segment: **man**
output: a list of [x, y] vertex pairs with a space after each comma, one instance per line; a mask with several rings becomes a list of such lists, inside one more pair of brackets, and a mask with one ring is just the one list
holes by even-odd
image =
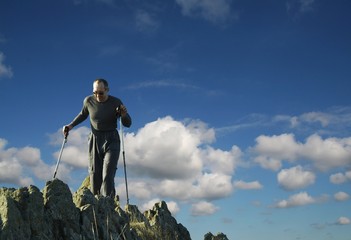
[[93, 83], [93, 95], [87, 96], [84, 100], [82, 110], [71, 123], [63, 127], [63, 133], [66, 137], [70, 130], [85, 120], [90, 116], [91, 131], [89, 139], [89, 169], [91, 190], [94, 195], [100, 194], [104, 196], [108, 196], [115, 197], [115, 192], [114, 178], [117, 169], [117, 165], [120, 153], [120, 139], [117, 130], [117, 119], [121, 116], [122, 124], [126, 127], [131, 127], [131, 118], [121, 100], [115, 97], [108, 95], [109, 90], [108, 83], [105, 79], [96, 79]]

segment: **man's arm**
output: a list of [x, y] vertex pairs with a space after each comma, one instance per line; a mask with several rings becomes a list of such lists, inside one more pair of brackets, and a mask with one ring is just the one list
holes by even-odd
[[132, 122], [130, 115], [129, 115], [126, 107], [122, 104], [116, 109], [118, 116], [119, 114], [119, 118], [120, 116], [122, 121], [123, 126], [130, 128], [129, 127], [131, 126]]
[[130, 128], [129, 127], [131, 126], [132, 122], [132, 120], [129, 114], [127, 113], [123, 116], [122, 117], [122, 122], [123, 126]]
[[74, 119], [70, 124], [64, 126], [63, 129], [63, 133], [66, 138], [68, 134], [68, 133], [71, 129], [79, 124], [85, 120], [86, 120], [89, 114], [89, 113], [86, 106], [87, 98], [85, 98], [83, 104], [82, 110], [81, 111]]

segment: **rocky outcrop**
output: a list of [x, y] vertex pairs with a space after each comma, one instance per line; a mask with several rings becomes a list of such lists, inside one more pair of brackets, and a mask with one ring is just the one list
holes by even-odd
[[229, 240], [225, 234], [221, 233], [219, 233], [215, 236], [210, 232], [206, 234], [205, 233], [204, 240]]
[[141, 213], [135, 205], [127, 205], [124, 210], [120, 206], [118, 200], [108, 197], [94, 196], [86, 186], [86, 183], [72, 195], [67, 185], [60, 180], [56, 179], [48, 182], [42, 192], [36, 186], [31, 186], [18, 189], [8, 188], [0, 188], [0, 239], [13, 240], [95, 240], [105, 239], [108, 240], [114, 239], [133, 240], [153, 240], [157, 239], [168, 240], [191, 240], [188, 230], [173, 217], [168, 209], [167, 204], [163, 201], [155, 204], [152, 210]]

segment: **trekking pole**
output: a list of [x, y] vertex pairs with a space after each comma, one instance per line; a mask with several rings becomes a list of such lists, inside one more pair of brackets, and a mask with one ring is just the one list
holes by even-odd
[[55, 179], [57, 172], [58, 168], [61, 158], [64, 147], [67, 141], [67, 139], [68, 133], [66, 134], [65, 135], [62, 145], [59, 155], [58, 160], [56, 165], [55, 170], [53, 177], [53, 179]]
[[125, 182], [126, 188], [127, 204], [128, 205], [129, 205], [129, 201], [128, 186], [127, 178], [126, 165], [125, 157], [124, 142], [123, 132], [122, 117], [120, 117], [120, 125], [121, 139], [122, 151], [124, 167]]

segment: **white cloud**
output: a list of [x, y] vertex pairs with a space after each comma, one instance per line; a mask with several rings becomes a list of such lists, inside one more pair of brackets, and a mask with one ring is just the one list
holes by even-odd
[[207, 148], [200, 152], [201, 158], [204, 161], [205, 167], [210, 169], [214, 172], [221, 173], [229, 175], [233, 173], [238, 159], [240, 159], [241, 153], [241, 151], [237, 146], [233, 146], [231, 150], [232, 151], [224, 151], [220, 149], [215, 149], [211, 147], [207, 147]]
[[193, 182], [188, 180], [171, 180], [165, 179], [158, 183], [157, 189], [153, 189], [153, 193], [162, 197], [167, 197], [180, 200], [187, 200], [191, 199], [193, 194], [194, 188]]
[[194, 216], [198, 216], [211, 215], [215, 213], [215, 212], [219, 210], [220, 209], [213, 204], [209, 202], [203, 201], [200, 202], [196, 203], [192, 205], [191, 214]]
[[332, 174], [329, 179], [331, 183], [336, 184], [341, 184], [351, 180], [351, 171], [349, 171], [344, 174], [345, 173], [340, 173]]
[[290, 168], [291, 169], [283, 169], [278, 173], [277, 178], [278, 182], [280, 186], [287, 190], [294, 190], [306, 187], [314, 183], [316, 178], [314, 173], [310, 171], [304, 171], [302, 167], [299, 164], [298, 166]]
[[179, 4], [182, 10], [182, 14], [186, 16], [200, 16], [207, 20], [211, 22], [221, 22], [227, 20], [230, 16], [230, 5], [231, 1], [229, 0], [215, 0], [217, 1], [209, 0], [176, 0], [177, 4]]
[[168, 201], [170, 202], [166, 202], [169, 210], [172, 214], [172, 215], [176, 215], [180, 210], [180, 209], [178, 205], [175, 201]]
[[200, 177], [197, 181], [197, 185], [193, 186], [193, 190], [192, 197], [198, 198], [201, 199], [217, 199], [225, 197], [232, 193], [233, 189], [232, 183], [231, 180], [231, 176], [215, 173], [206, 173]]
[[312, 204], [316, 202], [316, 200], [305, 192], [300, 192], [300, 193], [290, 196], [289, 199], [280, 201], [274, 206], [277, 208], [287, 208], [292, 207], [301, 206], [309, 204]]
[[[153, 190], [152, 190], [154, 187], [153, 182], [149, 181], [144, 181], [142, 178], [141, 180], [133, 178], [130, 178], [130, 181], [128, 181], [129, 190], [129, 194], [132, 195], [138, 199], [142, 200], [146, 200], [152, 198]], [[117, 193], [124, 196], [125, 186], [125, 179], [120, 179], [120, 181], [116, 181], [121, 183], [117, 185]]]
[[21, 181], [21, 177], [23, 169], [23, 167], [20, 162], [16, 159], [4, 159], [1, 155], [0, 168], [0, 182], [9, 183], [16, 183], [14, 184], [22, 185]]
[[[170, 198], [185, 201], [204, 199], [212, 200], [229, 196], [233, 191], [232, 176], [237, 165], [240, 161], [241, 151], [236, 145], [228, 151], [213, 148], [209, 144], [215, 142], [215, 132], [204, 123], [196, 120], [177, 121], [168, 116], [146, 124], [135, 133], [125, 132], [124, 140], [128, 173], [129, 195], [138, 199], [143, 202], [148, 202], [155, 198], [161, 199]], [[70, 131], [69, 137], [62, 155], [63, 171], [84, 168], [88, 165], [87, 148], [87, 141], [90, 130], [84, 126]], [[50, 136], [52, 144], [58, 147], [55, 157], [57, 157], [63, 140], [61, 130], [59, 130]], [[124, 179], [117, 179], [116, 184], [117, 193], [124, 199], [125, 187]], [[120, 157], [119, 167], [123, 163]]]
[[301, 121], [309, 123], [318, 122], [324, 127], [325, 127], [330, 124], [333, 119], [333, 115], [327, 113], [321, 112], [311, 112], [300, 115], [300, 119]]
[[272, 120], [274, 121], [272, 122], [288, 122], [291, 128], [294, 128], [299, 126], [300, 122], [299, 118], [295, 116], [292, 117], [287, 115], [278, 115], [274, 116]]
[[349, 218], [345, 217], [341, 217], [337, 220], [337, 224], [340, 225], [349, 225], [351, 222], [351, 220]]
[[322, 171], [326, 171], [333, 168], [341, 167], [345, 167], [350, 165], [351, 153], [351, 138], [332, 138], [322, 139], [319, 135], [316, 134], [309, 136], [301, 152], [301, 156], [306, 158], [312, 160], [315, 166]]
[[293, 134], [283, 134], [279, 135], [267, 136], [262, 135], [256, 138], [257, 145], [253, 149], [257, 155], [254, 160], [254, 161], [259, 164], [264, 168], [266, 168], [277, 171], [282, 165], [282, 161], [294, 162], [300, 159], [308, 160], [312, 162], [316, 168], [322, 171], [326, 171], [333, 168], [350, 166], [351, 152], [351, 138], [330, 138], [322, 139], [319, 135], [315, 134], [312, 135], [307, 138], [305, 143], [297, 142]]
[[[185, 178], [190, 179], [197, 175], [203, 169], [203, 164], [200, 153], [202, 151], [200, 148], [206, 138], [208, 140], [209, 133], [214, 130], [204, 128], [199, 124], [194, 123], [187, 125], [174, 120], [170, 117], [166, 117], [147, 124], [135, 134], [127, 134], [125, 138], [126, 153], [128, 154], [130, 168], [139, 175], [145, 175], [154, 178], [181, 179]], [[213, 138], [214, 136], [209, 137]]]
[[5, 58], [5, 57], [4, 53], [0, 52], [0, 78], [12, 78], [13, 76], [13, 72], [11, 66], [7, 66], [4, 64]]
[[263, 187], [260, 182], [256, 181], [249, 182], [245, 182], [241, 180], [237, 181], [235, 181], [234, 184], [234, 188], [238, 189], [249, 190], [255, 190], [262, 189]]
[[253, 150], [260, 155], [255, 158], [255, 162], [259, 163], [263, 168], [267, 168], [273, 170], [278, 170], [281, 166], [281, 161], [286, 160], [291, 161], [291, 162], [297, 159], [299, 150], [301, 148], [301, 144], [296, 142], [293, 134], [283, 134], [276, 136], [278, 135], [268, 136], [262, 135], [256, 138], [257, 143]]
[[[136, 133], [127, 133], [125, 137], [125, 144], [126, 156], [128, 167], [128, 180], [130, 195], [137, 198], [142, 201], [146, 202], [153, 198], [164, 199], [168, 198], [181, 201], [213, 200], [229, 196], [233, 191], [233, 186], [232, 177], [236, 168], [236, 165], [240, 162], [241, 152], [237, 146], [233, 146], [229, 151], [214, 148], [208, 145], [215, 140], [214, 130], [210, 128], [204, 123], [200, 121], [194, 121], [188, 120], [180, 122], [168, 116], [146, 124], [143, 128], [139, 129]], [[117, 187], [117, 191], [122, 197], [125, 191], [124, 180], [121, 180]]]
[[262, 135], [256, 138], [257, 146], [256, 144], [255, 150], [261, 154], [261, 155], [265, 155], [271, 157], [271, 158], [282, 159], [293, 161], [297, 158], [297, 152], [298, 152], [301, 145], [295, 141], [295, 138], [293, 134], [282, 134], [280, 135], [266, 136]]
[[[67, 142], [64, 147], [61, 158], [61, 161], [66, 163], [76, 168], [83, 168], [87, 169], [89, 164], [88, 155], [88, 140], [90, 132], [90, 129], [86, 127], [78, 127], [80, 128], [72, 129], [69, 133], [67, 140]], [[60, 129], [55, 133], [49, 136], [51, 140], [50, 143], [60, 148], [53, 154], [54, 158], [58, 159], [59, 155], [63, 142], [63, 137], [62, 130]]]
[[334, 195], [335, 200], [340, 201], [344, 201], [348, 200], [350, 196], [346, 193], [344, 192], [338, 192], [335, 194]]
[[347, 129], [351, 124], [351, 111], [350, 107], [333, 107], [328, 109], [324, 112], [310, 112], [304, 113], [298, 116], [278, 115], [273, 117], [273, 123], [283, 123], [285, 122], [289, 124], [290, 128], [292, 128], [306, 132], [307, 131], [316, 133], [339, 133], [344, 130], [341, 129]]
[[282, 161], [279, 159], [273, 158], [268, 156], [264, 156], [260, 155], [260, 156], [255, 157], [254, 161], [259, 164], [262, 168], [269, 169], [274, 171], [278, 171], [282, 166]]
[[16, 158], [20, 159], [26, 163], [26, 165], [34, 166], [39, 163], [41, 158], [40, 155], [40, 150], [36, 148], [29, 147], [25, 147], [23, 148], [18, 150], [15, 155], [16, 157]]
[[0, 139], [0, 182], [3, 183], [15, 184], [21, 186], [27, 186], [34, 183], [34, 179], [37, 178], [41, 180], [48, 180], [52, 178], [54, 170], [53, 166], [50, 166], [43, 162], [40, 155], [40, 150], [36, 148], [26, 146], [22, 148], [6, 148], [8, 142], [4, 139]]

